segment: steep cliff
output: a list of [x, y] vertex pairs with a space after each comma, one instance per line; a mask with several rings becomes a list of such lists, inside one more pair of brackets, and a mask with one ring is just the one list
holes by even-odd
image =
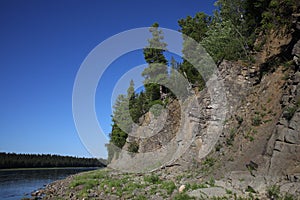
[[[252, 55], [255, 61], [251, 64], [247, 63], [223, 61], [219, 66], [214, 76], [209, 79], [204, 90], [200, 92], [196, 92], [184, 101], [173, 100], [156, 118], [150, 111], [144, 116], [142, 126], [134, 127], [132, 133], [128, 138], [123, 150], [113, 160], [109, 167], [132, 172], [158, 171], [169, 174], [183, 173], [191, 170], [197, 173], [196, 179], [207, 179], [212, 176], [219, 180], [218, 185], [241, 194], [251, 188], [262, 196], [270, 185], [278, 184], [281, 191], [300, 195], [300, 58], [300, 15], [295, 13], [292, 28], [273, 31], [266, 35], [262, 34], [256, 41], [256, 45], [262, 45], [260, 49]], [[138, 153], [131, 153], [126, 151], [134, 141], [138, 146]]]

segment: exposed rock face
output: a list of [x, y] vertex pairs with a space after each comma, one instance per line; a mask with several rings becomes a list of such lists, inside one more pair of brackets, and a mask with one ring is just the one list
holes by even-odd
[[295, 174], [300, 173], [300, 114], [300, 100], [299, 102], [300, 91], [299, 72], [296, 72], [292, 77], [292, 79], [288, 80], [285, 86], [285, 93], [282, 97], [281, 104], [284, 110], [280, 119], [276, 126], [277, 128], [275, 133], [273, 134], [269, 144], [269, 147], [271, 151], [270, 153], [272, 157], [271, 160], [269, 172], [272, 175], [291, 175]]
[[183, 102], [174, 101], [168, 105], [167, 112], [163, 112], [155, 120], [149, 112], [144, 121], [146, 126], [133, 127], [133, 133], [128, 138], [128, 142], [137, 141], [139, 145], [139, 153], [135, 154], [124, 151], [127, 145], [115, 160], [111, 162], [110, 167], [116, 168], [122, 170], [139, 172], [153, 170], [172, 165], [178, 165], [187, 167], [191, 165], [190, 161], [194, 159], [198, 162], [212, 151], [222, 132], [223, 125], [227, 112], [227, 105], [226, 96], [223, 84], [223, 80], [216, 75], [212, 75], [206, 84], [207, 88], [196, 95], [192, 95]]
[[[149, 112], [144, 119], [144, 126], [133, 128], [133, 135], [129, 137], [125, 149], [131, 141], [138, 141], [140, 154], [133, 155], [125, 151], [120, 154], [119, 159], [115, 159], [110, 166], [129, 171], [150, 171], [165, 168], [169, 170], [182, 171], [189, 169], [201, 169], [201, 165], [207, 155], [216, 159], [219, 165], [212, 171], [215, 177], [220, 178], [219, 185], [241, 194], [248, 188], [253, 189], [259, 193], [266, 191], [267, 187], [273, 184], [278, 184], [282, 192], [290, 192], [300, 195], [300, 80], [299, 58], [300, 54], [299, 21], [299, 15], [294, 23], [294, 33], [287, 34], [272, 32], [261, 52], [256, 55], [256, 63], [252, 65], [241, 62], [235, 62], [223, 61], [218, 68], [217, 72], [207, 83], [207, 88], [183, 102], [174, 101], [159, 117], [154, 119]], [[269, 59], [280, 57], [287, 53], [291, 61], [289, 67], [281, 65], [266, 69], [265, 65], [270, 65]], [[216, 194], [224, 195], [225, 190], [217, 188], [201, 189], [189, 194], [193, 196]]]

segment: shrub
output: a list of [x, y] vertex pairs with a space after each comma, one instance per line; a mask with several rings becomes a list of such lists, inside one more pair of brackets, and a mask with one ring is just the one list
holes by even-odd
[[235, 129], [231, 129], [230, 131], [230, 135], [229, 138], [226, 139], [226, 144], [230, 146], [232, 145], [235, 137], [236, 132]]
[[284, 115], [284, 116], [289, 122], [291, 120], [295, 113], [297, 109], [297, 107], [295, 106], [291, 107], [288, 107], [285, 112]]
[[279, 198], [280, 192], [280, 188], [278, 187], [280, 186], [274, 185], [272, 186], [267, 189], [267, 194], [269, 198], [274, 199], [275, 199]]
[[236, 116], [236, 120], [237, 120], [239, 125], [241, 125], [243, 121], [243, 118], [239, 116]]
[[139, 144], [135, 141], [131, 143], [130, 142], [128, 149], [128, 151], [134, 153], [138, 153], [139, 148]]
[[187, 200], [196, 199], [193, 197], [191, 197], [185, 193], [179, 193], [174, 196], [174, 200]]
[[212, 187], [216, 186], [215, 185], [215, 180], [212, 176], [209, 181], [206, 183]]
[[165, 181], [167, 182], [163, 182], [161, 187], [166, 190], [169, 195], [173, 193], [173, 192], [176, 188], [175, 183], [172, 181]]
[[144, 181], [154, 184], [158, 184], [161, 183], [161, 180], [160, 180], [158, 175], [151, 174], [153, 175], [146, 176], [144, 177]]
[[246, 189], [246, 192], [255, 193], [257, 192], [250, 186], [249, 185]]
[[206, 167], [210, 167], [214, 166], [214, 165], [216, 161], [214, 158], [208, 157], [203, 161], [203, 165], [208, 166]]
[[259, 126], [262, 122], [261, 117], [257, 115], [253, 118], [252, 119], [252, 125], [255, 126]]

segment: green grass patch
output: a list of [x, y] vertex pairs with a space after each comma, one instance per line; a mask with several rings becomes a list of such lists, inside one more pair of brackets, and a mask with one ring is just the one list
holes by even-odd
[[192, 200], [197, 199], [195, 197], [191, 197], [185, 193], [179, 193], [174, 196], [174, 200]]
[[169, 195], [173, 193], [173, 192], [176, 188], [176, 186], [174, 182], [172, 181], [164, 181], [166, 182], [162, 182], [161, 188], [166, 190]]
[[145, 182], [148, 182], [153, 184], [157, 184], [161, 183], [161, 181], [158, 175], [154, 174], [150, 174], [152, 175], [145, 176], [144, 179]]

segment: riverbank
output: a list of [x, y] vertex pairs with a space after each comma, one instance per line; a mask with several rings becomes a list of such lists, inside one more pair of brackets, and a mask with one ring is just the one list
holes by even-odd
[[94, 170], [100, 168], [42, 168], [38, 169], [34, 168], [28, 169], [16, 169], [0, 170], [0, 200], [19, 200], [23, 198], [30, 198], [32, 191], [36, 190], [39, 188], [43, 188], [47, 185], [55, 181], [64, 179], [72, 175], [77, 174], [81, 172]]
[[[90, 199], [107, 199], [111, 200], [124, 199], [135, 199], [139, 200], [146, 199], [153, 199], [157, 200], [172, 199], [178, 200], [183, 199], [233, 199], [246, 200], [257, 199], [266, 200], [275, 197], [279, 197], [276, 199], [299, 199], [299, 197], [294, 197], [281, 192], [278, 185], [273, 185], [262, 187], [263, 181], [258, 177], [254, 177], [248, 172], [241, 173], [236, 179], [230, 179], [214, 180], [214, 177], [204, 178], [198, 171], [189, 171], [178, 173], [170, 173], [167, 171], [159, 171], [155, 173], [142, 174], [124, 173], [105, 168], [98, 170], [85, 172], [70, 176], [63, 180], [56, 181], [46, 186], [46, 188], [33, 192], [33, 199], [38, 198], [42, 198], [46, 200], [55, 199], [69, 199], [73, 200]], [[246, 191], [238, 188], [248, 184]], [[256, 185], [262, 188], [257, 190]], [[285, 182], [281, 182], [283, 187]], [[258, 180], [255, 182], [252, 180]]]
[[14, 168], [4, 169], [0, 169], [0, 172], [13, 171], [23, 171], [38, 170], [53, 170], [68, 169], [91, 169], [91, 170], [95, 169], [99, 169], [101, 167], [48, 167], [46, 168]]

